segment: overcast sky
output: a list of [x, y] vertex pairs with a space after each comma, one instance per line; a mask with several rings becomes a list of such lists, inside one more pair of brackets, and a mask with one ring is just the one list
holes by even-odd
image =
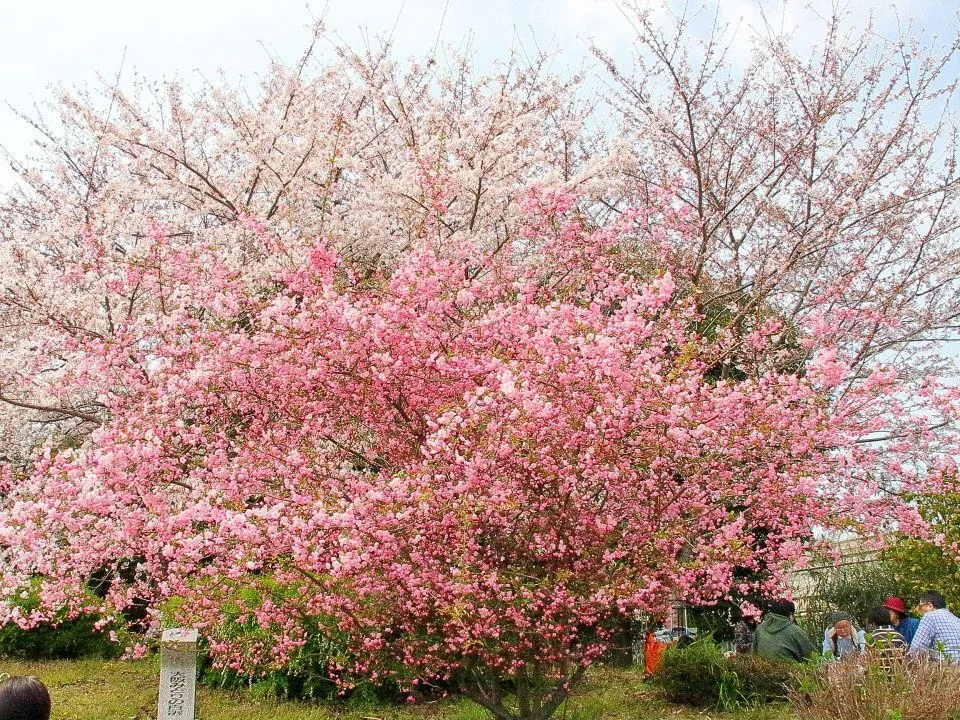
[[[461, 46], [467, 40], [480, 61], [499, 56], [518, 41], [562, 48], [564, 62], [579, 70], [587, 60], [587, 45], [590, 38], [619, 58], [629, 57], [631, 31], [613, 0], [328, 0], [144, 0], [1, 0], [0, 43], [0, 143], [19, 156], [29, 150], [30, 130], [6, 108], [6, 103], [25, 110], [49, 96], [49, 86], [96, 82], [98, 74], [112, 78], [126, 55], [124, 70], [156, 79], [177, 74], [188, 82], [202, 75], [212, 78], [220, 68], [233, 78], [252, 77], [265, 66], [269, 53], [291, 62], [306, 47], [312, 17], [325, 16], [328, 29], [350, 42], [361, 42], [361, 32], [392, 35], [399, 58], [427, 53], [437, 44]], [[960, 0], [897, 0], [895, 13], [890, 4], [868, 0], [850, 0], [845, 4], [858, 17], [874, 9], [880, 31], [891, 30], [897, 19], [916, 18], [920, 27], [934, 32], [946, 23], [955, 27]], [[759, 2], [801, 40], [812, 32], [816, 17], [803, 10], [805, 2], [790, 2], [784, 12], [781, 0], [719, 0], [723, 19], [739, 26], [744, 54], [748, 46], [749, 28], [759, 23]], [[9, 182], [9, 171], [0, 168], [0, 185]], [[827, 8], [831, 0], [813, 0], [813, 5]]]

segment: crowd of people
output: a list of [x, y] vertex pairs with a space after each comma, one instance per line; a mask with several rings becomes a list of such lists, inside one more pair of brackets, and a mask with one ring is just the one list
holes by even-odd
[[899, 655], [930, 658], [960, 664], [960, 619], [948, 609], [943, 595], [932, 590], [921, 593], [915, 609], [920, 618], [912, 617], [900, 597], [888, 597], [882, 605], [869, 611], [861, 627], [849, 613], [838, 612], [831, 614], [819, 648], [795, 622], [795, 604], [787, 599], [772, 602], [758, 625], [754, 625], [748, 620], [741, 621], [737, 629], [737, 652], [752, 652], [765, 657], [803, 662], [815, 654], [835, 661], [853, 657], [873, 649], [888, 658]]

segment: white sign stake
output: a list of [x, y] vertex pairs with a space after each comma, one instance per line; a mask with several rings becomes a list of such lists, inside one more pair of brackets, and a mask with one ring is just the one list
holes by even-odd
[[176, 628], [163, 631], [161, 643], [161, 670], [157, 719], [162, 720], [195, 720], [195, 702], [197, 663], [197, 643], [198, 633], [196, 629]]

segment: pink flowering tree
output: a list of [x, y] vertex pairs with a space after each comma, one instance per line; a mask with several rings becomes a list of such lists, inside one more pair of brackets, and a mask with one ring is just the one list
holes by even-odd
[[[281, 663], [304, 642], [305, 618], [330, 617], [353, 650], [352, 668], [375, 676], [400, 663], [422, 679], [452, 681], [499, 718], [548, 718], [607, 646], [613, 625], [634, 611], [660, 612], [674, 596], [707, 603], [739, 589], [735, 568], [762, 569], [774, 588], [818, 525], [869, 521], [876, 507], [860, 495], [861, 477], [842, 462], [855, 435], [824, 399], [834, 371], [830, 362], [814, 363], [806, 377], [757, 367], [747, 380], [716, 380], [711, 373], [729, 350], [727, 334], [702, 334], [696, 304], [678, 294], [667, 265], [655, 266], [659, 250], [696, 228], [668, 209], [639, 208], [604, 229], [588, 225], [570, 192], [528, 191], [515, 239], [492, 252], [463, 235], [455, 245], [435, 236], [445, 208], [438, 198], [425, 235], [385, 273], [360, 272], [323, 236], [303, 245], [306, 253], [292, 261], [283, 240], [249, 216], [234, 231], [278, 262], [270, 275], [237, 272], [217, 246], [178, 247], [159, 225], [147, 229], [152, 252], [136, 263], [107, 262], [102, 238], [84, 237], [86, 258], [64, 282], [85, 284], [106, 274], [119, 294], [138, 288], [153, 309], [116, 326], [114, 336], [61, 338], [83, 360], [64, 382], [95, 390], [109, 413], [82, 448], [50, 453], [6, 496], [2, 518], [3, 586], [11, 596], [31, 582], [38, 583], [41, 608], [26, 616], [10, 605], [6, 618], [28, 626], [59, 610], [119, 612], [136, 597], [156, 609], [175, 598], [175, 620], [202, 628], [220, 662], [240, 668], [253, 663]], [[249, 586], [266, 590], [248, 617], [275, 635], [270, 646], [243, 647], [221, 633], [224, 603]], [[135, 556], [136, 574], [116, 577], [102, 603], [83, 591], [89, 576]], [[758, 352], [776, 336], [752, 335]]]
[[[135, 601], [204, 630], [219, 663], [240, 669], [282, 664], [304, 644], [308, 625], [322, 617], [352, 650], [343, 668], [377, 676], [405, 665], [419, 680], [455, 683], [499, 718], [548, 718], [607, 646], [613, 626], [634, 611], [658, 612], [674, 597], [705, 603], [736, 593], [778, 590], [818, 528], [924, 533], [923, 521], [900, 497], [935, 490], [950, 473], [957, 391], [937, 381], [946, 367], [929, 351], [960, 315], [955, 273], [957, 186], [953, 162], [929, 173], [950, 123], [925, 128], [917, 108], [953, 96], [936, 88], [942, 63], [919, 62], [926, 80], [917, 86], [910, 69], [877, 86], [900, 61], [895, 53], [864, 66], [868, 52], [829, 34], [817, 74], [776, 41], [730, 93], [711, 51], [703, 69], [670, 53], [642, 13], [637, 29], [673, 90], [659, 97], [615, 69], [624, 129], [616, 142], [589, 133], [574, 84], [510, 62], [490, 76], [476, 76], [462, 60], [442, 72], [432, 60], [401, 69], [384, 54], [341, 53], [334, 63], [271, 68], [259, 97], [212, 85], [191, 96], [174, 82], [132, 96], [111, 88], [104, 103], [76, 94], [60, 97], [56, 121], [38, 123], [46, 160], [19, 168], [23, 184], [0, 204], [1, 433], [16, 462], [0, 464], [3, 619], [28, 626], [68, 612], [118, 613]], [[256, 589], [241, 618], [270, 632], [271, 642], [238, 640], [224, 626], [224, 609], [245, 589]], [[91, 576], [112, 579], [104, 599], [84, 591]], [[40, 606], [25, 613], [16, 599], [29, 587], [38, 593]]]

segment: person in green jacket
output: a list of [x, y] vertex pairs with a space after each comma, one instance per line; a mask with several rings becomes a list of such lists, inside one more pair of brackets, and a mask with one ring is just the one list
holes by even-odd
[[817, 648], [806, 635], [794, 622], [795, 606], [793, 602], [786, 600], [776, 600], [771, 606], [756, 630], [754, 640], [754, 650], [758, 655], [770, 658], [797, 661], [804, 661], [817, 652]]

